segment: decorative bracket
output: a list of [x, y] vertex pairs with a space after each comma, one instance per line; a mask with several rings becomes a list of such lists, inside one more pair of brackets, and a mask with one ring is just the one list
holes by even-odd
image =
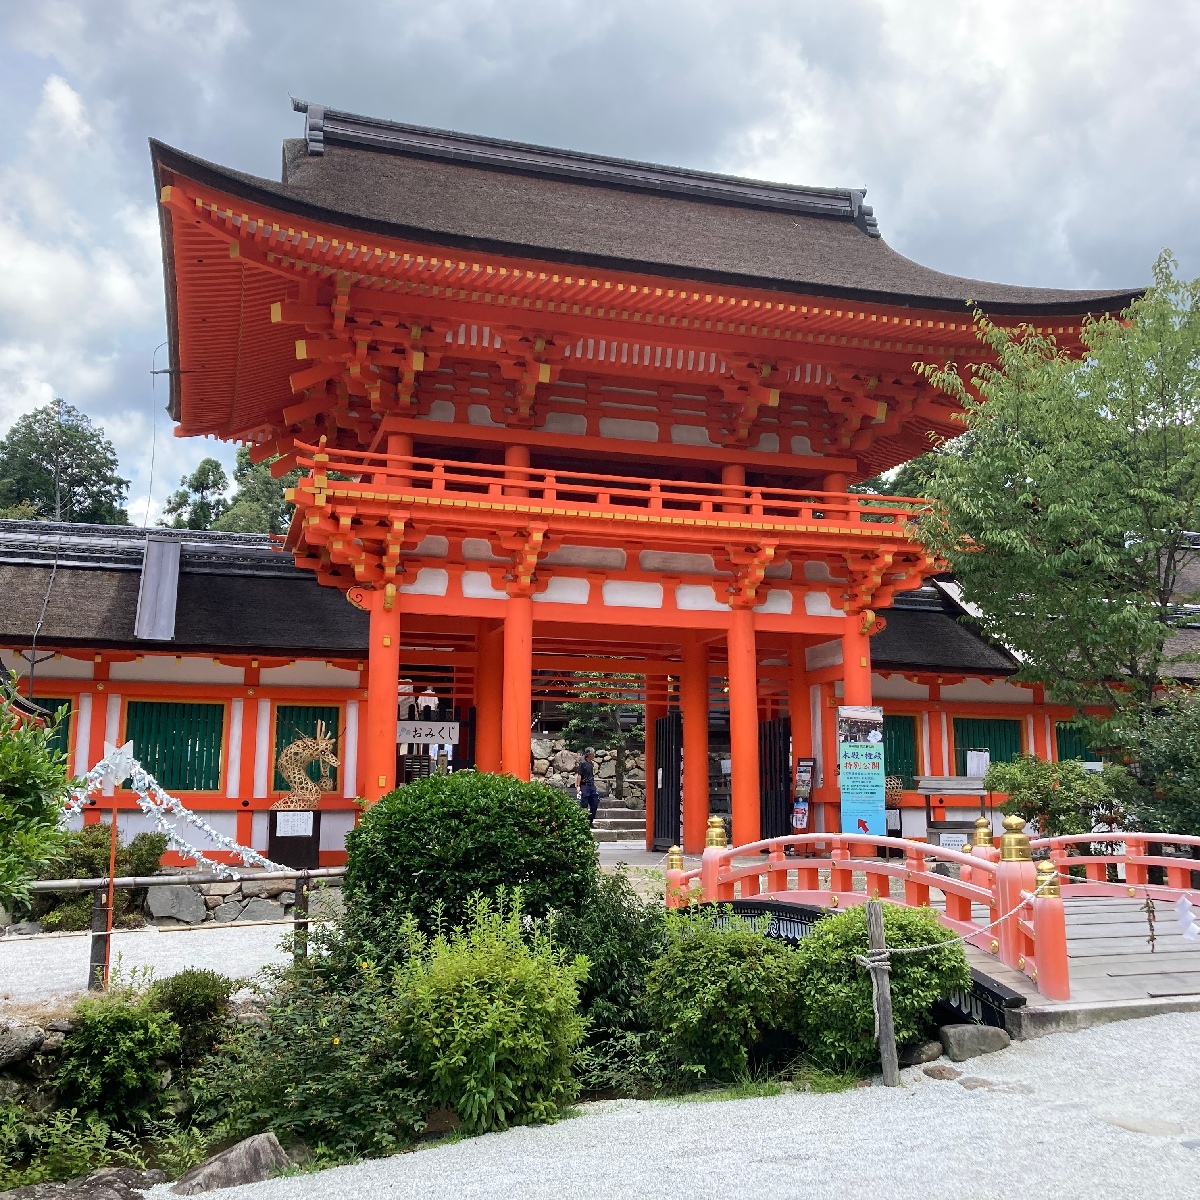
[[511, 556], [511, 566], [490, 568], [494, 588], [506, 591], [510, 597], [528, 597], [543, 589], [544, 584], [539, 586], [536, 574], [537, 563], [555, 548], [558, 540], [549, 536], [546, 525], [531, 525], [521, 533], [499, 535], [497, 539], [499, 546]]
[[721, 389], [727, 403], [735, 407], [737, 411], [736, 424], [729, 441], [739, 443], [747, 440], [751, 428], [761, 406], [778, 407], [780, 390], [767, 386], [767, 380], [779, 372], [775, 365], [741, 356], [733, 356], [727, 363], [729, 376], [733, 382], [721, 383]]
[[726, 587], [726, 601], [732, 608], [754, 608], [758, 603], [757, 592], [775, 555], [777, 542], [763, 542], [750, 549], [725, 548], [726, 558], [734, 570], [734, 578]]
[[515, 383], [516, 414], [512, 424], [527, 425], [532, 422], [537, 386], [556, 382], [563, 368], [562, 351], [549, 336], [512, 329], [500, 332], [504, 350], [495, 353], [501, 377]]

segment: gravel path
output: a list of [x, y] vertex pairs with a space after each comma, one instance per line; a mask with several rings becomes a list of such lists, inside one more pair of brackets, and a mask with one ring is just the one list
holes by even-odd
[[[363, 1164], [214, 1193], [224, 1200], [371, 1200], [587, 1197], [593, 1200], [753, 1196], [758, 1200], [908, 1200], [980, 1200], [1045, 1197], [1135, 1200], [1196, 1195], [1200, 1176], [1200, 1014], [1173, 1014], [1015, 1044], [1004, 1052], [965, 1063], [957, 1081], [934, 1081], [912, 1068], [903, 1089], [865, 1088], [832, 1095], [794, 1094], [771, 1098], [713, 1103], [623, 1101], [587, 1106], [584, 1115], [553, 1126], [517, 1129]], [[148, 1194], [158, 1200], [171, 1195], [165, 1185]]]
[[[242, 927], [232, 926], [163, 931], [153, 927], [113, 933], [113, 965], [119, 956], [121, 969], [153, 967], [155, 979], [165, 977], [189, 967], [207, 967], [237, 978], [249, 978], [265, 964], [285, 959], [277, 945], [290, 928], [284, 924]], [[0, 939], [0, 1001], [31, 1002], [79, 992], [86, 986], [90, 940], [89, 934], [24, 937], [11, 936]]]

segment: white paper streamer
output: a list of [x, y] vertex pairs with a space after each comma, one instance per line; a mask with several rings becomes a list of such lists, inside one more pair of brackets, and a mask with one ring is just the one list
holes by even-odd
[[245, 847], [222, 834], [164, 790], [133, 756], [132, 741], [119, 748], [105, 742], [105, 755], [83, 778], [79, 787], [73, 790], [63, 812], [63, 822], [82, 811], [91, 795], [109, 782], [115, 787], [128, 777], [138, 797], [140, 807], [168, 838], [168, 846], [222, 878], [237, 880], [242, 877], [228, 864], [211, 859], [181, 836], [168, 816], [184, 821], [201, 832], [219, 848], [235, 855], [246, 865], [260, 866], [272, 870], [287, 870], [251, 848]]

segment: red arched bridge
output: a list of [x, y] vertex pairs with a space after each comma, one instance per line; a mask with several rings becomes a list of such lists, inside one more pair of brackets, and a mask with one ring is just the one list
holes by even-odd
[[[1066, 1001], [1072, 998], [1066, 900], [1133, 900], [1175, 903], [1184, 896], [1200, 908], [1200, 860], [1163, 853], [1168, 845], [1193, 856], [1200, 847], [1200, 838], [1162, 834], [1084, 835], [1030, 840], [1020, 818], [1009, 817], [996, 845], [987, 818], [978, 821], [974, 844], [962, 852], [895, 838], [823, 833], [780, 837], [727, 848], [719, 817], [710, 821], [710, 838], [699, 868], [685, 871], [679, 852], [672, 850], [666, 875], [666, 904], [678, 908], [695, 901], [718, 902], [755, 898], [838, 911], [878, 897], [909, 906], [931, 906], [939, 921], [970, 945], [1027, 977], [1046, 1000]], [[1187, 949], [1169, 909], [1170, 927], [1157, 937], [1174, 936]], [[1143, 926], [1153, 934], [1154, 905]], [[1200, 943], [1193, 943], [1198, 955], [1194, 970], [1200, 973]], [[1113, 920], [1129, 922], [1119, 910]]]

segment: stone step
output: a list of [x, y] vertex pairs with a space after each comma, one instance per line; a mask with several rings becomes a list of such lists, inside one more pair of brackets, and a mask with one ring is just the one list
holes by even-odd
[[593, 828], [616, 832], [634, 833], [645, 829], [645, 821], [639, 822], [618, 821], [610, 820], [602, 820], [598, 818], [594, 823]]

